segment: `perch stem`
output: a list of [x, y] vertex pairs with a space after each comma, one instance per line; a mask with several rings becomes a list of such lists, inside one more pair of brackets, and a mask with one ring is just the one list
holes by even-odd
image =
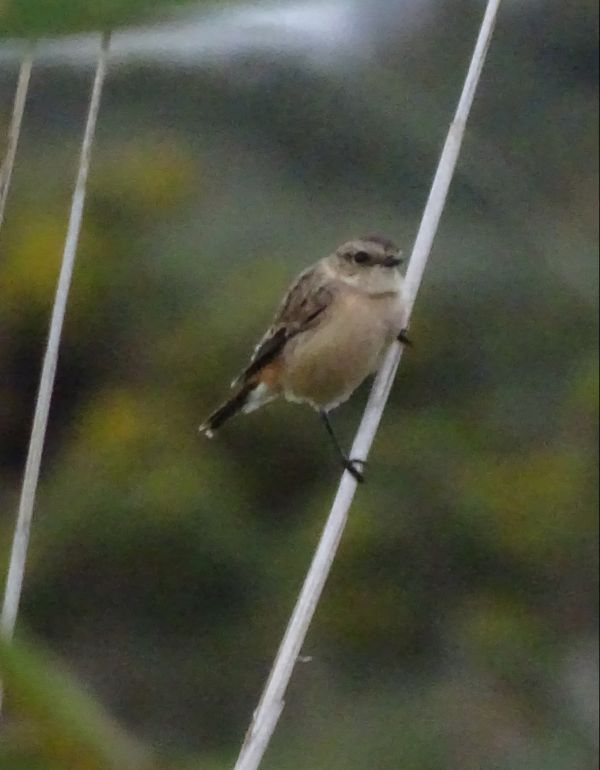
[[[341, 540], [357, 485], [356, 479], [347, 470], [342, 477], [318, 546], [276, 657], [265, 688], [235, 765], [235, 770], [257, 770], [267, 748], [284, 706], [284, 695]], [[445, 203], [465, 132], [466, 124], [495, 25], [500, 0], [489, 0], [454, 119], [449, 129], [414, 245], [405, 280], [406, 312], [404, 327], [408, 328], [412, 311]], [[352, 447], [351, 457], [366, 458], [376, 433], [402, 354], [402, 346], [397, 342], [391, 346], [377, 375]]]

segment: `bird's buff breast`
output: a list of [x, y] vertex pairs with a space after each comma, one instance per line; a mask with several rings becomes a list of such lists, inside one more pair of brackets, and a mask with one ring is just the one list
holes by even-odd
[[329, 309], [327, 318], [314, 329], [300, 335], [288, 345], [284, 355], [281, 386], [287, 399], [305, 401], [320, 409], [331, 409], [345, 401], [367, 376], [375, 372], [387, 347], [400, 331], [401, 319], [401, 308], [399, 296], [392, 294], [376, 298], [356, 292], [338, 299], [333, 307]]

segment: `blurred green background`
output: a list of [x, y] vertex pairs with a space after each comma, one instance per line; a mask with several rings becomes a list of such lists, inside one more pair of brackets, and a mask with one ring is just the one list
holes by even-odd
[[[318, 420], [307, 408], [279, 402], [229, 425], [213, 443], [198, 437], [197, 426], [223, 396], [295, 273], [349, 237], [372, 231], [387, 233], [409, 253], [484, 7], [474, 1], [345, 3], [353, 24], [318, 44], [279, 45], [275, 27], [261, 31], [270, 45], [238, 48], [203, 61], [118, 59], [109, 72], [99, 121], [81, 242], [66, 322], [19, 623], [36, 644], [0, 654], [7, 683], [7, 723], [0, 745], [1, 770], [86, 770], [148, 766], [129, 745], [131, 734], [154, 751], [156, 767], [231, 768], [318, 537], [340, 473]], [[462, 155], [413, 318], [414, 349], [406, 355], [371, 456], [367, 484], [358, 491], [344, 541], [303, 652], [313, 661], [297, 667], [281, 723], [263, 766], [267, 770], [583, 770], [596, 767], [597, 673], [597, 3], [505, 3], [478, 93]], [[89, 67], [41, 60], [35, 67], [0, 248], [0, 566], [5, 569], [91, 79]], [[6, 136], [18, 60], [0, 57], [0, 136]], [[366, 386], [334, 418], [348, 444], [367, 393]], [[70, 27], [67, 2], [53, 22], [52, 30]], [[228, 3], [219, 19], [233, 24], [237, 10]], [[315, 21], [332, 4], [312, 4]]]

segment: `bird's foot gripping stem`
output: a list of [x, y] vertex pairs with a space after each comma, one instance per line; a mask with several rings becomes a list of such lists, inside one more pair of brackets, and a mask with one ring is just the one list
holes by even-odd
[[364, 470], [367, 463], [363, 460], [357, 459], [353, 459], [345, 458], [343, 466], [354, 478], [358, 483], [364, 483]]

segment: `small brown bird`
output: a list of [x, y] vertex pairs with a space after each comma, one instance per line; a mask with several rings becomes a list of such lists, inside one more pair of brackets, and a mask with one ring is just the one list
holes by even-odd
[[398, 269], [401, 263], [400, 252], [391, 240], [379, 236], [369, 236], [345, 243], [299, 275], [286, 294], [272, 325], [257, 346], [248, 366], [232, 384], [234, 395], [218, 409], [199, 428], [209, 437], [237, 412], [247, 413], [282, 395], [288, 400], [308, 403], [319, 412], [345, 468], [359, 481], [364, 480], [359, 468], [364, 462], [348, 458], [336, 438], [329, 419], [329, 412], [347, 399], [365, 378], [376, 371], [389, 345], [396, 339], [410, 345], [402, 326], [404, 313], [403, 278]]

